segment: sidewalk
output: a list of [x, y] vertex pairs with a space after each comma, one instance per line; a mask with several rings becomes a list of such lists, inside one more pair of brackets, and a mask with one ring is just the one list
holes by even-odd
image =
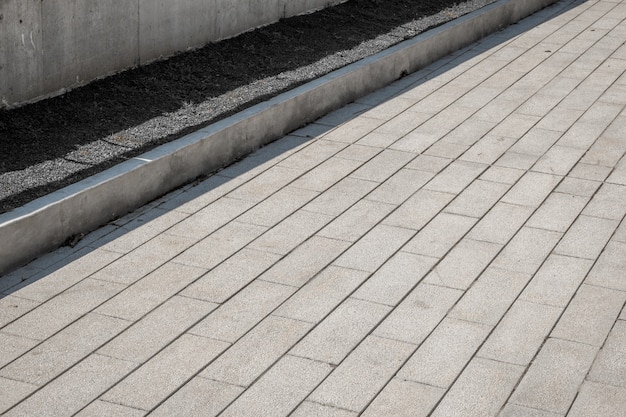
[[287, 136], [200, 183], [183, 188], [85, 237], [73, 247], [63, 247], [0, 280], [0, 414], [8, 416], [464, 416], [617, 416], [626, 414], [626, 2], [616, 0], [563, 1]]

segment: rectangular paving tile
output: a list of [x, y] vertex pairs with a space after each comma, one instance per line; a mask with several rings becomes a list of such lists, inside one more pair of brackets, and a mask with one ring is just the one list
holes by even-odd
[[32, 339], [0, 332], [0, 368], [2, 368], [24, 354], [37, 345], [39, 341]]
[[331, 157], [347, 146], [346, 144], [339, 142], [320, 139], [317, 139], [307, 146], [300, 149], [278, 163], [278, 166], [283, 167], [291, 168], [299, 170], [309, 170]]
[[178, 414], [184, 415], [190, 417], [215, 417], [229, 404], [244, 391], [244, 388], [228, 384], [199, 377], [195, 377], [182, 386], [177, 392], [162, 403], [150, 415], [158, 417], [167, 417]]
[[17, 359], [0, 371], [0, 376], [21, 381], [40, 386], [46, 383], [81, 360], [129, 326], [131, 322], [95, 314], [88, 314]]
[[586, 150], [563, 146], [556, 144], [543, 155], [532, 168], [532, 171], [558, 175], [566, 175], [574, 166], [583, 155]]
[[383, 182], [389, 178], [416, 156], [410, 153], [387, 149], [382, 152], [355, 171], [350, 176], [354, 178], [378, 182]]
[[461, 296], [463, 292], [455, 289], [425, 284], [419, 284], [390, 314], [372, 333], [378, 336], [401, 341], [418, 345], [423, 342]]
[[149, 314], [98, 350], [99, 353], [128, 361], [143, 362], [179, 336], [189, 327], [206, 315], [215, 308], [215, 304], [183, 297], [175, 296]]
[[445, 212], [471, 217], [480, 218], [491, 209], [506, 192], [509, 188], [509, 185], [488, 181], [476, 180], [471, 184], [456, 198], [445, 208]]
[[550, 338], [544, 345], [510, 398], [509, 403], [548, 411], [563, 415], [567, 412], [575, 397], [579, 387], [590, 368], [598, 348], [592, 346], [574, 342]]
[[196, 184], [196, 182], [181, 192], [171, 197], [166, 196], [165, 201], [161, 203], [158, 207], [165, 210], [173, 210], [185, 213], [191, 214], [196, 212], [207, 206], [222, 197], [247, 180], [243, 177], [230, 178], [230, 177], [215, 174]]
[[345, 301], [317, 326], [291, 350], [290, 354], [332, 364], [337, 365], [363, 340], [391, 309], [390, 307], [350, 298]]
[[545, 199], [561, 180], [561, 176], [534, 172], [528, 172], [521, 178], [501, 200], [503, 202], [519, 205], [533, 207], [538, 207]]
[[317, 192], [294, 187], [285, 187], [263, 201], [239, 217], [239, 221], [247, 223], [270, 227], [278, 223], [317, 196]]
[[476, 351], [488, 335], [492, 328], [491, 326], [460, 320], [445, 318], [398, 372], [397, 377], [445, 389], [449, 388], [472, 358]]
[[569, 177], [563, 178], [563, 180], [555, 190], [557, 192], [587, 197], [591, 198], [595, 193], [602, 183], [598, 181], [595, 181], [577, 178]]
[[14, 321], [3, 329], [4, 332], [38, 340], [44, 340], [75, 321], [96, 307], [122, 290], [124, 286], [117, 284], [95, 280], [88, 278]]
[[332, 216], [300, 210], [269, 230], [253, 242], [248, 245], [249, 248], [285, 255], [295, 248], [332, 220]]
[[504, 167], [506, 166], [499, 166], [493, 165], [484, 172], [479, 178], [479, 179], [487, 181], [509, 185], [512, 185], [516, 183], [522, 175], [524, 175], [526, 171], [523, 169]]
[[413, 345], [396, 341], [373, 336], [369, 336], [356, 348], [308, 398], [313, 401], [358, 412], [362, 411], [392, 377], [397, 370], [415, 348]]
[[403, 297], [421, 280], [436, 263], [437, 259], [401, 251], [397, 253], [391, 258], [379, 269], [355, 292], [353, 297], [374, 302], [393, 306], [398, 304]]
[[585, 206], [589, 200], [587, 197], [578, 196], [570, 194], [559, 193], [551, 193], [526, 224], [526, 226], [562, 232], [565, 232], [571, 225]]
[[602, 345], [619, 314], [626, 300], [626, 292], [583, 284], [578, 291], [553, 331], [551, 336], [597, 346]]
[[626, 270], [626, 243], [615, 241], [610, 241], [607, 245], [595, 264], [589, 275], [585, 281], [585, 283], [619, 290], [626, 291], [626, 280], [624, 280], [624, 273]]
[[77, 417], [94, 417], [101, 416], [132, 417], [142, 417], [146, 415], [146, 411], [133, 408], [100, 400], [96, 400], [83, 409], [77, 414], [74, 415]]
[[274, 314], [280, 316], [313, 323], [317, 323], [320, 321], [354, 291], [369, 275], [367, 272], [333, 266], [329, 266], [308, 282], [304, 286], [277, 309]]
[[441, 258], [473, 227], [477, 220], [470, 217], [452, 214], [443, 212], [439, 214], [433, 219], [422, 229], [404, 246], [403, 250], [409, 252], [427, 256]]
[[367, 134], [372, 131], [385, 122], [385, 120], [363, 117], [359, 117], [348, 121], [340, 126], [323, 135], [323, 139], [347, 143], [354, 143]]
[[414, 232], [408, 229], [384, 225], [378, 225], [371, 230], [338, 258], [333, 264], [339, 266], [370, 272], [374, 272], [379, 267], [401, 247], [404, 243], [410, 239]]
[[396, 207], [395, 205], [366, 200], [360, 200], [346, 211], [337, 217], [323, 229], [317, 233], [319, 236], [353, 242], [357, 240], [389, 214]]
[[490, 267], [481, 275], [450, 312], [449, 316], [458, 319], [495, 326], [508, 309], [531, 278], [530, 274], [515, 272], [511, 272], [504, 270]]
[[618, 220], [611, 220], [581, 215], [574, 223], [559, 243], [555, 249], [555, 253], [563, 255], [588, 259], [594, 259], [598, 257], [613, 233], [619, 224]]
[[259, 202], [266, 198], [301, 175], [303, 170], [275, 166], [259, 175], [227, 194], [227, 196], [236, 199], [254, 202]]
[[289, 286], [257, 280], [229, 300], [192, 328], [189, 332], [193, 334], [230, 342], [234, 342], [246, 333], [295, 292], [295, 288]]
[[160, 403], [163, 399], [172, 393], [189, 378], [227, 348], [229, 344], [225, 342], [184, 334], [132, 373], [101, 397], [103, 400], [145, 410], [150, 410]]
[[398, 171], [370, 193], [366, 197], [370, 200], [399, 205], [412, 195], [432, 178], [433, 174], [417, 170], [403, 168]]
[[391, 415], [399, 417], [426, 417], [445, 393], [443, 389], [408, 381], [397, 378], [393, 378], [361, 415], [365, 417], [371, 417], [385, 415]]
[[292, 251], [259, 277], [261, 280], [278, 283], [295, 287], [300, 287], [310, 280], [321, 271], [344, 251], [348, 248], [349, 243], [344, 241], [316, 236], [314, 236], [305, 242]]
[[599, 353], [586, 379], [592, 381], [604, 384], [626, 388], [626, 352], [617, 351], [611, 349], [603, 348]]
[[417, 230], [421, 228], [427, 223], [452, 200], [456, 196], [453, 194], [421, 189], [418, 191], [385, 219], [382, 223], [392, 226], [411, 228]]
[[136, 367], [135, 363], [95, 354], [89, 357], [47, 385], [4, 415], [9, 416], [31, 416], [35, 415], [64, 416], [76, 413], [121, 379]]
[[416, 157], [410, 162], [404, 168], [418, 170], [431, 173], [436, 174], [440, 172], [449, 165], [453, 161], [452, 159], [432, 156], [421, 154]]
[[327, 190], [332, 186], [347, 176], [362, 165], [364, 162], [334, 157], [329, 159], [312, 170], [306, 173], [291, 184], [294, 187], [301, 188], [318, 192], [323, 192]]
[[424, 188], [427, 190], [453, 194], [459, 194], [477, 177], [487, 168], [487, 165], [478, 163], [459, 161], [455, 161], [446, 168], [428, 183]]
[[358, 414], [354, 412], [333, 407], [309, 401], [303, 401], [294, 412], [289, 415], [292, 417], [308, 417], [314, 415], [320, 417], [356, 417]]
[[199, 374], [203, 377], [235, 385], [246, 387], [250, 385], [282, 356], [301, 338], [314, 326], [310, 323], [274, 316], [269, 316], [242, 338], [235, 343], [231, 347]]
[[279, 260], [281, 256], [265, 252], [244, 248], [222, 263], [185, 288], [180, 294], [187, 297], [200, 299], [217, 303], [221, 303], [225, 301], [244, 287]]
[[547, 259], [534, 276], [520, 297], [521, 299], [537, 303], [550, 305], [560, 307], [565, 307], [574, 295], [586, 275], [593, 264], [593, 261], [579, 258], [575, 258], [552, 254]]
[[330, 365], [288, 355], [283, 358], [257, 381], [252, 387], [245, 392], [220, 415], [226, 417], [234, 417], [244, 415], [274, 417], [280, 417], [288, 414], [299, 405], [302, 401], [332, 370]]
[[492, 264], [494, 267], [516, 272], [520, 272], [534, 274], [548, 256], [561, 237], [562, 233], [539, 229], [535, 229], [528, 227], [523, 227], [518, 233], [505, 247]]
[[347, 177], [342, 179], [305, 206], [304, 210], [312, 212], [325, 214], [335, 216], [341, 215], [346, 210], [356, 203], [375, 188], [379, 183]]
[[482, 347], [478, 353], [478, 356], [493, 360], [527, 366], [532, 360], [561, 314], [562, 308], [539, 304], [519, 300], [514, 303]]
[[626, 388], [594, 383], [595, 382], [585, 381], [582, 386], [578, 395], [568, 414], [571, 417], [583, 417], [596, 414], [608, 417], [617, 417], [621, 416], [626, 408]]
[[490, 263], [496, 255], [501, 250], [502, 245], [494, 243], [478, 241], [464, 238], [454, 247], [432, 271], [424, 278], [424, 282], [429, 284], [440, 285], [452, 288], [456, 288], [464, 290], [470, 287], [474, 281]]
[[0, 398], [0, 412], [4, 412], [21, 401], [38, 388], [34, 385], [28, 384], [23, 382], [7, 379], [0, 377], [0, 390], [3, 394]]
[[563, 415], [561, 414], [552, 413], [547, 411], [530, 408], [508, 403], [504, 407], [501, 412], [498, 416], [501, 417], [563, 417]]
[[470, 239], [501, 244], [504, 245], [513, 237], [531, 215], [534, 209], [529, 207], [499, 202], [486, 214], [480, 220], [466, 236]]
[[455, 415], [467, 417], [479, 417], [496, 415], [509, 396], [523, 372], [523, 367], [475, 357], [469, 364], [431, 415], [435, 417], [445, 417]]
[[132, 321], [137, 320], [177, 293], [190, 283], [205, 273], [205, 269], [172, 263], [168, 263], [135, 283], [96, 309], [94, 312]]
[[626, 186], [613, 184], [608, 184], [604, 183], [601, 187], [584, 210], [583, 209], [583, 214], [596, 217], [615, 220], [621, 220], [626, 213]]
[[32, 310], [42, 303], [39, 302], [9, 295], [0, 298], [0, 328], [1, 328]]

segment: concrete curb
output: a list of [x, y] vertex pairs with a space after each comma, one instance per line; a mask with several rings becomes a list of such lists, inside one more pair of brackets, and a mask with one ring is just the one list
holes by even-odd
[[398, 79], [404, 74], [411, 73], [503, 27], [510, 25], [551, 4], [557, 0], [500, 0], [485, 7], [320, 78], [177, 140], [159, 147], [140, 156], [0, 216], [0, 275], [62, 245], [69, 236], [90, 231], [134, 209], [203, 174], [209, 173], [278, 138], [297, 128]]

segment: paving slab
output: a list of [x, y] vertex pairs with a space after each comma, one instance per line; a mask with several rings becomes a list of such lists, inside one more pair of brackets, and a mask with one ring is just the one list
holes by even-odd
[[[194, 169], [177, 163], [169, 167], [166, 154], [211, 166], [202, 156], [232, 152], [241, 137], [255, 141], [255, 148], [270, 140], [262, 131], [262, 117], [270, 117], [268, 127], [279, 139], [220, 171], [167, 194], [163, 188], [149, 204], [21, 268], [0, 277], [0, 411], [3, 415], [238, 416], [480, 416], [623, 416], [626, 381], [626, 264], [626, 146], [622, 137], [626, 123], [626, 4], [621, 0], [499, 0], [483, 10], [326, 77], [185, 139], [188, 150], [172, 145], [130, 162], [129, 175], [173, 187], [172, 166], [186, 176]], [[117, 194], [104, 193], [88, 204], [122, 198], [138, 206], [132, 187], [116, 177]], [[449, 29], [467, 36], [475, 29], [488, 36], [477, 42], [449, 47]], [[48, 223], [82, 219], [49, 202]], [[510, 22], [544, 6], [550, 6], [490, 36], [489, 21]], [[335, 112], [318, 113], [310, 106], [329, 101], [347, 105]], [[228, 145], [206, 145], [206, 136], [225, 135]], [[304, 118], [294, 125], [282, 120], [294, 110]], [[346, 91], [350, 83], [360, 84], [363, 98]], [[11, 237], [15, 251], [22, 250], [23, 240]], [[433, 55], [425, 58], [424, 41]]]

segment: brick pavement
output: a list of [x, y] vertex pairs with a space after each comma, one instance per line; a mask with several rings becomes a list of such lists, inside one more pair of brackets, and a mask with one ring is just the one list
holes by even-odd
[[7, 416], [217, 416], [615, 416], [626, 414], [626, 2], [615, 0], [565, 1], [453, 54], [270, 145], [200, 183], [187, 186], [87, 236], [74, 248], [64, 247], [0, 279], [0, 412]]

